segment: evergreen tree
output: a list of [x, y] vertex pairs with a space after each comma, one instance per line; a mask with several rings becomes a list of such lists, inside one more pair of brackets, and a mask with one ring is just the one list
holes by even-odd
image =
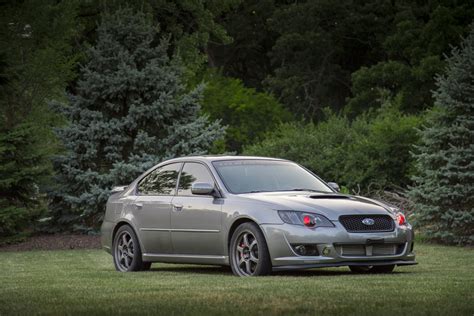
[[6, 129], [4, 125], [0, 128], [0, 237], [5, 237], [19, 233], [30, 227], [31, 223], [45, 212], [45, 204], [39, 192], [39, 184], [42, 178], [50, 174], [50, 167], [46, 162], [45, 148], [42, 144], [39, 136], [38, 129], [34, 124], [18, 124], [13, 128]]
[[199, 116], [202, 87], [187, 92], [181, 81], [183, 70], [176, 61], [168, 57], [168, 40], [158, 38], [158, 31], [152, 24], [150, 17], [141, 12], [136, 13], [130, 7], [103, 15], [102, 21], [97, 30], [98, 36], [97, 44], [88, 51], [89, 62], [83, 67], [76, 94], [70, 96], [70, 105], [65, 106], [55, 103], [70, 121], [68, 125], [58, 130], [57, 134], [64, 144], [66, 152], [55, 159], [58, 186], [52, 197], [54, 218], [64, 228], [88, 229], [97, 228], [103, 215], [105, 202], [113, 185], [126, 184], [142, 172], [164, 159], [185, 155], [206, 153], [214, 141], [223, 136], [223, 130], [218, 121], [210, 122], [206, 116]]
[[57, 151], [57, 143], [50, 127], [57, 123], [57, 117], [48, 107], [48, 100], [64, 96], [64, 91], [69, 81], [73, 79], [77, 55], [71, 44], [78, 31], [76, 20], [77, 1], [37, 0], [0, 1], [0, 221], [0, 238], [34, 230], [35, 220], [47, 209], [44, 188], [50, 179], [52, 170], [49, 156]]
[[421, 143], [417, 148], [416, 158], [419, 175], [414, 178], [416, 185], [410, 190], [410, 195], [414, 202], [414, 211], [417, 223], [428, 238], [448, 243], [469, 244], [474, 243], [474, 91], [474, 25], [472, 25], [470, 34], [463, 42], [460, 48], [453, 48], [451, 57], [447, 60], [447, 71], [445, 75], [437, 78], [437, 89], [434, 93], [435, 107], [429, 119], [429, 125], [421, 131]]

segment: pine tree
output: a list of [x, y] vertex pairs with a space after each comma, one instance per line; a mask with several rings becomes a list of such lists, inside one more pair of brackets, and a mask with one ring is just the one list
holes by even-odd
[[12, 236], [31, 232], [38, 228], [37, 218], [43, 214], [47, 205], [44, 189], [48, 185], [52, 171], [50, 157], [53, 153], [57, 153], [57, 143], [50, 127], [57, 124], [57, 115], [48, 108], [48, 100], [64, 97], [64, 91], [67, 85], [75, 76], [74, 70], [79, 53], [73, 50], [73, 41], [80, 27], [76, 22], [78, 1], [35, 0], [1, 1], [0, 6], [0, 171], [0, 237], [14, 237], [7, 239], [13, 240], [21, 236]]
[[46, 150], [42, 143], [36, 126], [30, 123], [19, 124], [12, 128], [6, 129], [4, 126], [0, 127], [0, 237], [5, 237], [23, 232], [25, 229], [30, 228], [34, 220], [44, 213], [45, 209], [45, 204], [39, 191], [39, 184], [43, 178], [49, 175], [50, 171], [50, 166], [46, 163], [47, 159]]
[[414, 179], [416, 184], [410, 191], [417, 223], [425, 236], [431, 239], [447, 243], [470, 244], [474, 243], [474, 25], [472, 25], [470, 34], [463, 42], [460, 48], [454, 48], [451, 55], [447, 61], [447, 69], [446, 74], [437, 78], [437, 89], [434, 93], [435, 107], [431, 114], [426, 128], [421, 131], [421, 143], [417, 148], [416, 161], [419, 174]]
[[58, 174], [56, 190], [51, 194], [54, 219], [62, 228], [89, 229], [97, 228], [103, 215], [104, 207], [112, 186], [128, 183], [144, 170], [165, 159], [185, 155], [206, 153], [214, 141], [222, 137], [224, 132], [218, 121], [210, 122], [207, 117], [199, 115], [202, 90], [201, 85], [189, 92], [181, 81], [183, 69], [176, 60], [169, 60], [167, 39], [159, 34], [148, 16], [142, 12], [135, 12], [128, 7], [112, 13], [105, 13], [97, 30], [98, 38], [96, 45], [88, 51], [88, 62], [82, 69], [75, 96], [71, 95], [69, 105], [53, 104], [62, 110], [69, 122], [67, 126], [57, 130], [57, 134], [64, 144], [66, 152], [55, 159], [54, 165]]

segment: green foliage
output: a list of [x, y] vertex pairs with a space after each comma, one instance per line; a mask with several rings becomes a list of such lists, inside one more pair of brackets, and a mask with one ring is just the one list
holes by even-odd
[[386, 97], [399, 98], [401, 111], [405, 113], [419, 113], [433, 104], [430, 91], [434, 88], [434, 75], [443, 71], [444, 66], [443, 55], [449, 51], [449, 47], [458, 43], [461, 35], [468, 33], [468, 25], [474, 17], [474, 7], [471, 0], [450, 1], [438, 0], [426, 2], [377, 0], [363, 1], [341, 1], [319, 0], [290, 2], [266, 1], [246, 1], [235, 10], [225, 13], [220, 21], [235, 40], [229, 45], [210, 45], [211, 66], [222, 67], [224, 74], [241, 79], [247, 86], [259, 89], [265, 88], [271, 91], [280, 102], [299, 117], [317, 120], [322, 117], [322, 109], [327, 106], [336, 111], [343, 109], [351, 118], [371, 108], [379, 108]]
[[75, 77], [74, 68], [77, 56], [73, 51], [71, 41], [77, 31], [75, 19], [77, 5], [75, 1], [28, 0], [20, 2], [11, 2], [1, 7], [0, 14], [0, 20], [3, 24], [0, 28], [0, 56], [4, 56], [5, 69], [4, 74], [7, 84], [1, 88], [0, 107], [5, 124], [11, 127], [25, 120], [32, 121], [38, 125], [49, 124], [54, 120], [52, 115], [47, 106], [47, 99], [62, 96], [69, 81]]
[[224, 146], [223, 150], [240, 152], [243, 145], [250, 144], [258, 140], [268, 131], [272, 130], [281, 123], [289, 120], [290, 115], [275, 98], [268, 94], [256, 92], [255, 89], [245, 87], [240, 80], [228, 77], [224, 77], [216, 72], [209, 72], [204, 78], [206, 85], [203, 102], [203, 111], [209, 115], [211, 119], [221, 119], [223, 125], [227, 126]]
[[297, 122], [292, 122], [283, 124], [277, 129], [269, 134], [263, 141], [245, 148], [244, 153], [250, 155], [254, 155], [285, 158], [295, 161], [307, 167], [329, 181], [336, 180], [340, 181], [342, 175], [341, 162], [339, 158], [345, 156], [347, 148], [352, 138], [350, 124], [346, 118], [330, 114], [328, 118], [316, 125], [312, 123], [304, 124]]
[[417, 223], [423, 228], [423, 232], [427, 238], [448, 243], [474, 244], [474, 82], [474, 25], [472, 25], [470, 34], [463, 42], [460, 48], [453, 48], [451, 56], [447, 61], [448, 66], [446, 74], [437, 78], [437, 89], [434, 93], [435, 106], [426, 125], [421, 131], [421, 143], [417, 148], [415, 156], [418, 173], [414, 178], [415, 186], [411, 188], [410, 195], [413, 201]]
[[51, 193], [54, 220], [62, 228], [93, 229], [98, 227], [102, 218], [106, 201], [113, 185], [127, 184], [139, 174], [164, 159], [180, 156], [205, 153], [215, 141], [224, 135], [218, 121], [210, 122], [206, 116], [199, 116], [202, 86], [187, 92], [182, 82], [183, 68], [168, 56], [169, 47], [166, 35], [158, 33], [150, 18], [142, 12], [125, 8], [104, 15], [98, 30], [97, 44], [88, 51], [89, 62], [83, 66], [80, 79], [77, 84], [77, 94], [70, 95], [70, 105], [55, 104], [69, 120], [69, 124], [56, 131], [64, 145], [66, 152], [55, 159], [58, 187]]
[[208, 59], [207, 48], [209, 42], [222, 45], [230, 43], [232, 39], [227, 33], [226, 29], [217, 21], [217, 17], [231, 10], [241, 2], [241, 0], [214, 0], [200, 1], [178, 0], [144, 0], [140, 1], [118, 0], [104, 0], [100, 1], [80, 1], [80, 22], [85, 25], [85, 30], [82, 34], [82, 40], [93, 44], [97, 40], [95, 31], [103, 12], [107, 10], [113, 11], [122, 7], [132, 7], [136, 10], [141, 10], [151, 15], [154, 24], [159, 26], [163, 34], [168, 34], [170, 45], [169, 49], [172, 54], [179, 57], [186, 66], [185, 73], [187, 79], [193, 80], [196, 73], [200, 72]]
[[[55, 222], [66, 226], [97, 227], [110, 186], [125, 183], [148, 166], [165, 158], [193, 153], [240, 151], [244, 145], [247, 153], [285, 157], [301, 162], [329, 180], [336, 180], [353, 192], [393, 189], [417, 183], [410, 193], [415, 202], [419, 225], [423, 225], [428, 238], [455, 243], [472, 243], [472, 155], [472, 88], [468, 83], [471, 63], [468, 43], [447, 62], [444, 55], [468, 33], [474, 12], [471, 0], [398, 1], [382, 0], [354, 1], [304, 0], [295, 2], [267, 0], [213, 0], [209, 1], [169, 0], [126, 1], [122, 0], [86, 1], [25, 0], [0, 2], [0, 150], [3, 156], [0, 168], [7, 179], [32, 178], [31, 186], [14, 194], [1, 192], [1, 235], [20, 232], [42, 211], [42, 191], [52, 180], [59, 185], [50, 191]], [[37, 171], [44, 175], [50, 171], [47, 156], [58, 153], [58, 144], [51, 128], [66, 123], [57, 133], [64, 145], [64, 152], [54, 159], [58, 178], [35, 177]], [[124, 6], [143, 13], [120, 18], [107, 13], [103, 25], [96, 29], [104, 11], [114, 12]], [[437, 104], [420, 136], [413, 131], [423, 120], [419, 114], [432, 107], [435, 98]], [[414, 158], [409, 155], [410, 147], [422, 137]], [[65, 89], [72, 92], [68, 105], [62, 105]], [[207, 86], [193, 87], [202, 73]], [[54, 111], [46, 105], [50, 99], [59, 100]], [[448, 75], [435, 82], [435, 74], [443, 74], [448, 63]], [[228, 126], [225, 138], [217, 120]], [[303, 119], [305, 123], [287, 123], [294, 117]], [[76, 66], [79, 59], [87, 63], [81, 70]], [[211, 69], [221, 69], [222, 73], [203, 69], [207, 63]], [[31, 201], [25, 203], [20, 196], [31, 196]], [[6, 158], [21, 156], [14, 164]], [[200, 116], [200, 103], [207, 116]], [[74, 82], [78, 72], [82, 78]]]
[[413, 171], [413, 161], [410, 154], [413, 144], [417, 143], [419, 137], [416, 133], [416, 129], [422, 122], [422, 118], [417, 116], [401, 114], [398, 101], [394, 104], [386, 103], [377, 111], [378, 115], [374, 118], [367, 115], [360, 115], [352, 124], [355, 134], [348, 150], [348, 156], [344, 171], [347, 185], [352, 188], [359, 186], [366, 192], [371, 192], [375, 190], [405, 188], [410, 183], [410, 176]]
[[419, 126], [421, 121], [419, 117], [401, 114], [395, 105], [386, 104], [383, 109], [374, 115], [363, 115], [352, 122], [346, 117], [333, 114], [326, 112], [327, 119], [317, 124], [311, 123], [304, 125], [297, 123], [284, 124], [277, 130], [260, 143], [247, 147], [245, 154], [279, 157], [296, 161], [312, 170], [328, 181], [335, 181], [355, 192], [368, 192], [381, 189], [392, 189], [405, 186], [410, 183], [409, 178], [412, 167], [412, 160], [409, 153], [411, 147], [417, 140], [415, 127]]
[[213, 59], [213, 65], [224, 68], [224, 74], [242, 79], [247, 85], [260, 89], [264, 87], [270, 90], [285, 106], [299, 117], [314, 119], [320, 117], [324, 106], [337, 110], [341, 109], [351, 92], [351, 74], [362, 66], [369, 64], [383, 56], [381, 41], [390, 30], [389, 26], [395, 11], [392, 1], [332, 1], [324, 0], [289, 2], [266, 1], [246, 1], [234, 11], [227, 13], [221, 21], [235, 40], [231, 45], [211, 45], [211, 55]]
[[424, 4], [411, 3], [407, 5], [399, 4], [396, 8], [396, 13], [394, 17], [393, 28], [384, 39], [382, 44], [384, 52], [387, 57], [373, 65], [360, 68], [352, 74], [352, 96], [345, 109], [346, 113], [353, 115], [358, 114], [369, 108], [377, 108], [382, 104], [384, 96], [398, 97], [401, 102], [400, 106], [402, 111], [410, 113], [416, 113], [432, 105], [431, 90], [435, 89], [434, 80], [435, 75], [442, 72], [444, 67], [443, 54], [448, 52], [450, 46], [459, 42], [460, 35], [466, 34], [474, 13], [472, 1], [467, 0], [449, 3], [445, 1], [434, 1]]
[[216, 18], [224, 13], [229, 11], [242, 1], [240, 0], [218, 0], [204, 1], [174, 0], [155, 0], [153, 1], [147, 1], [151, 7], [155, 19], [159, 24], [163, 32], [171, 35], [171, 42], [175, 52], [179, 55], [186, 67], [188, 74], [193, 75], [199, 70], [208, 59], [208, 55], [205, 53], [208, 42], [212, 39], [213, 43], [229, 44], [232, 40], [223, 26], [216, 22]]
[[71, 39], [75, 36], [77, 29], [75, 21], [76, 9], [76, 1], [48, 1], [28, 0], [19, 2], [11, 1], [0, 4], [0, 179], [0, 236], [20, 234], [33, 228], [35, 219], [45, 211], [45, 198], [41, 191], [47, 183], [51, 174], [51, 167], [48, 156], [56, 150], [56, 143], [50, 127], [57, 122], [57, 117], [47, 107], [47, 99], [62, 96], [67, 84], [75, 75], [73, 69], [75, 65], [76, 55], [72, 50]]
[[379, 38], [384, 37], [387, 31], [386, 25], [390, 20], [393, 10], [391, 1], [372, 0], [363, 2], [319, 0], [317, 1], [304, 1], [293, 4], [283, 5], [277, 9], [269, 21], [271, 29], [278, 34], [277, 38], [270, 53], [273, 70], [268, 76], [266, 83], [271, 90], [290, 108], [295, 112], [307, 118], [316, 118], [320, 116], [322, 108], [327, 106], [337, 110], [342, 107], [350, 93], [350, 76], [352, 72], [373, 58], [380, 44]]
[[45, 206], [39, 191], [39, 186], [43, 177], [50, 173], [46, 159], [45, 150], [38, 138], [37, 130], [33, 124], [21, 124], [12, 129], [6, 130], [3, 127], [0, 131], [0, 237], [10, 236], [21, 232], [27, 228], [31, 227], [33, 221], [45, 211]]
[[213, 41], [209, 43], [208, 52], [209, 65], [213, 67], [219, 67], [225, 75], [234, 78], [238, 78], [243, 81], [244, 85], [248, 87], [253, 87], [261, 90], [263, 82], [272, 69], [268, 54], [274, 44], [276, 36], [275, 32], [272, 32], [268, 22], [277, 8], [277, 5], [274, 0], [246, 0], [241, 2], [240, 6], [223, 14], [219, 21], [225, 28], [234, 41], [225, 45]]

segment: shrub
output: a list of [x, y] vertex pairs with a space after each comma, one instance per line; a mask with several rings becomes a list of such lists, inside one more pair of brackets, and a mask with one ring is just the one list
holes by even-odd
[[421, 123], [421, 117], [401, 114], [396, 105], [386, 104], [376, 113], [362, 115], [352, 122], [346, 117], [327, 112], [325, 120], [317, 124], [311, 123], [307, 124], [297, 123], [283, 124], [275, 132], [271, 133], [261, 142], [246, 148], [245, 154], [279, 157], [289, 159], [302, 164], [329, 181], [336, 181], [340, 184], [348, 187], [351, 191], [367, 193], [374, 190], [392, 190], [396, 188], [405, 186], [410, 183], [413, 161], [410, 155], [410, 148], [418, 139], [415, 128]]
[[202, 104], [203, 111], [209, 115], [211, 119], [220, 119], [223, 125], [227, 126], [223, 150], [240, 152], [243, 145], [251, 144], [258, 140], [268, 131], [275, 129], [279, 124], [290, 120], [291, 116], [283, 107], [272, 95], [262, 92], [258, 92], [254, 89], [245, 87], [239, 79], [225, 77], [214, 71], [210, 71], [205, 75], [206, 87]]

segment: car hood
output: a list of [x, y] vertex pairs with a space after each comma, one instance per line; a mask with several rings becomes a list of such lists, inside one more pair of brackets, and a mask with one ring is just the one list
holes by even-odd
[[326, 217], [331, 220], [338, 220], [339, 216], [344, 215], [369, 215], [376, 214], [393, 215], [393, 210], [390, 206], [378, 201], [363, 197], [335, 193], [287, 192], [265, 192], [263, 193], [252, 193], [239, 195], [240, 197], [269, 204], [271, 208], [278, 210], [292, 210], [318, 213]]

